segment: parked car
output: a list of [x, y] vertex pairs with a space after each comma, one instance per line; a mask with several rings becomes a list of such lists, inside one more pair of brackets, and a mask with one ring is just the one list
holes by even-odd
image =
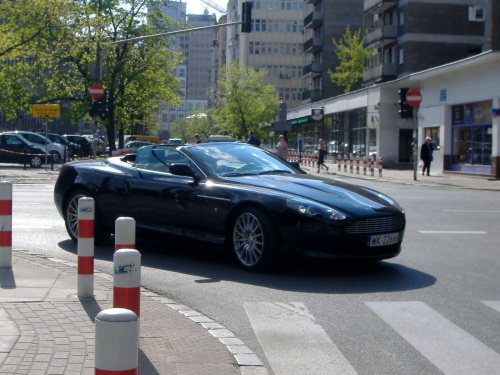
[[130, 153], [137, 153], [139, 149], [140, 148], [144, 146], [152, 145], [154, 144], [150, 142], [138, 141], [130, 141], [132, 142], [127, 142], [124, 146], [124, 150]]
[[63, 136], [69, 140], [69, 141], [78, 145], [78, 156], [81, 157], [87, 157], [92, 155], [92, 146], [90, 141], [85, 137], [81, 135], [75, 134], [66, 134]]
[[78, 145], [74, 143], [69, 141], [68, 139], [63, 136], [59, 134], [52, 133], [48, 133], [47, 136], [52, 142], [55, 142], [60, 144], [66, 147], [67, 151], [67, 157], [68, 157], [77, 153], [78, 149]]
[[35, 146], [44, 150], [47, 149], [53, 156], [53, 163], [59, 163], [64, 155], [64, 146], [58, 143], [53, 142], [44, 136], [33, 132], [25, 131], [16, 131], [14, 132], [8, 132], [11, 134], [15, 134], [20, 135], [27, 140], [35, 145]]
[[165, 145], [153, 145], [140, 148], [137, 154], [86, 163], [70, 163], [62, 166], [54, 190], [55, 204], [65, 223], [69, 235], [76, 243], [78, 230], [78, 198], [91, 196], [95, 201], [95, 241], [99, 243], [106, 240], [114, 230], [116, 218], [124, 216], [134, 218], [138, 227], [227, 245], [241, 266], [249, 270], [260, 270], [268, 268], [294, 251], [309, 255], [374, 261], [394, 257], [399, 254], [406, 223], [404, 210], [395, 200], [374, 190], [308, 174], [298, 168], [298, 163], [289, 163], [270, 152], [244, 143], [228, 142], [215, 142], [172, 147]]
[[47, 162], [51, 163], [51, 156], [46, 154], [44, 149], [37, 147], [27, 140], [18, 134], [0, 133], [0, 162], [7, 163], [25, 163], [33, 168], [39, 168], [45, 162], [47, 156]]
[[91, 143], [92, 151], [95, 145], [96, 147], [96, 154], [98, 155], [105, 154], [106, 152], [106, 148], [105, 143], [103, 139], [99, 137], [96, 140], [93, 135], [84, 135], [84, 137], [88, 139]]

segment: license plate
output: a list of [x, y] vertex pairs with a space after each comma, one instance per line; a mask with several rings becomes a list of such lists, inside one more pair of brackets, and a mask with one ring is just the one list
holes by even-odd
[[368, 237], [368, 246], [371, 247], [385, 246], [394, 244], [398, 242], [399, 240], [399, 232], [397, 233], [393, 233], [381, 235], [373, 235]]

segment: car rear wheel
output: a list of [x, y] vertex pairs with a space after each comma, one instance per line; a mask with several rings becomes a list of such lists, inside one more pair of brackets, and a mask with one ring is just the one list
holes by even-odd
[[[65, 225], [69, 235], [74, 242], [78, 242], [78, 202], [80, 198], [87, 197], [91, 197], [90, 193], [82, 188], [73, 192], [69, 197], [65, 206], [64, 213]], [[110, 236], [110, 231], [105, 229], [101, 221], [99, 212], [96, 206], [95, 210], [94, 225], [94, 243], [99, 244], [105, 242]]]
[[241, 267], [250, 271], [263, 271], [269, 269], [273, 263], [278, 252], [278, 237], [274, 229], [274, 226], [268, 215], [258, 208], [247, 208], [237, 215], [232, 227], [232, 246], [235, 256]]
[[32, 156], [29, 161], [29, 164], [31, 168], [40, 168], [42, 164], [42, 161], [40, 156]]
[[52, 158], [54, 163], [59, 163], [61, 159], [61, 157], [60, 153], [56, 151], [52, 151]]

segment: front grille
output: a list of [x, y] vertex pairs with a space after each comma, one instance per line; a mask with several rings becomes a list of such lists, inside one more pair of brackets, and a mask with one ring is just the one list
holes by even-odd
[[404, 217], [398, 216], [390, 216], [388, 217], [383, 217], [364, 219], [358, 221], [346, 228], [346, 232], [349, 234], [368, 234], [390, 232], [395, 232], [403, 230], [405, 225], [405, 221]]

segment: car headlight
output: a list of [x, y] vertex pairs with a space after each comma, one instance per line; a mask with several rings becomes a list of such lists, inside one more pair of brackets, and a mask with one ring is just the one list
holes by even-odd
[[314, 217], [337, 221], [346, 219], [346, 215], [340, 211], [334, 209], [325, 205], [303, 199], [287, 199], [286, 203], [288, 208], [300, 214], [310, 218], [314, 218]]

